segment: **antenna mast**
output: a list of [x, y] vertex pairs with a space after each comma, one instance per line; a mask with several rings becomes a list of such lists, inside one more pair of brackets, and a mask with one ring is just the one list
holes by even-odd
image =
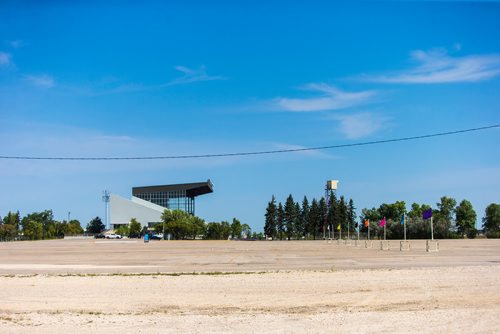
[[105, 203], [105, 227], [106, 229], [110, 229], [109, 222], [109, 208], [110, 194], [108, 190], [104, 190], [103, 193], [102, 199]]

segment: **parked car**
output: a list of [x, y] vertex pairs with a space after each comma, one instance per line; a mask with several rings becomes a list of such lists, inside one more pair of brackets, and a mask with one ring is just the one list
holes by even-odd
[[160, 235], [151, 235], [149, 239], [152, 240], [161, 240], [164, 238]]
[[121, 239], [122, 237], [121, 235], [117, 234], [109, 234], [104, 236], [106, 237], [104, 238], [109, 239]]
[[105, 235], [101, 233], [99, 234], [94, 235], [94, 238], [97, 239], [105, 238]]

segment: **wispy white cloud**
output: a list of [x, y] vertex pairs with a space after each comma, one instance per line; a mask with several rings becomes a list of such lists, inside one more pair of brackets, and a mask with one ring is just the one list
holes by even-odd
[[[425, 84], [450, 83], [459, 82], [476, 82], [491, 79], [500, 75], [500, 54], [480, 55], [472, 55], [460, 57], [453, 57], [449, 55], [445, 49], [434, 49], [429, 51], [417, 50], [411, 52], [411, 60], [417, 65], [414, 68], [404, 71], [387, 75], [373, 76], [368, 76], [361, 78], [365, 81], [384, 83]], [[461, 46], [457, 44], [454, 50], [460, 50]]]
[[281, 110], [293, 112], [312, 112], [345, 109], [365, 104], [371, 101], [376, 94], [376, 92], [371, 90], [356, 92], [351, 92], [343, 91], [333, 86], [322, 83], [314, 83], [303, 86], [303, 89], [319, 93], [322, 95], [318, 97], [302, 98], [285, 98], [281, 97], [274, 100], [275, 107]]
[[171, 81], [166, 85], [175, 85], [184, 84], [203, 81], [226, 80], [227, 78], [220, 76], [212, 76], [208, 75], [205, 66], [201, 66], [200, 68], [196, 69], [189, 68], [185, 66], [176, 66], [175, 69], [184, 75]]
[[378, 115], [378, 114], [367, 112], [360, 112], [362, 113], [340, 115], [336, 115], [331, 117], [339, 122], [339, 130], [344, 134], [347, 139], [357, 139], [369, 136], [382, 129], [387, 123], [389, 119], [387, 117]]
[[158, 90], [173, 86], [205, 81], [225, 80], [228, 78], [221, 76], [212, 76], [207, 74], [206, 67], [202, 66], [198, 69], [193, 69], [183, 66], [176, 66], [175, 70], [183, 74], [182, 76], [163, 83], [153, 84], [145, 84], [137, 82], [124, 82], [113, 76], [106, 76], [97, 82], [83, 86], [71, 85], [58, 85], [59, 87], [78, 94], [94, 96], [125, 93], [131, 93]]
[[0, 51], [0, 67], [6, 67], [12, 64], [12, 57], [9, 53], [3, 52]]
[[26, 80], [33, 85], [38, 87], [47, 88], [51, 88], [55, 86], [55, 82], [53, 78], [51, 76], [44, 74], [40, 75], [25, 75]]

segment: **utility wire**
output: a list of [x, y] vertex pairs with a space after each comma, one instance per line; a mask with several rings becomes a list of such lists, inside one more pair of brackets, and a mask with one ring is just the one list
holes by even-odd
[[211, 154], [189, 155], [159, 156], [115, 157], [53, 157], [31, 156], [0, 156], [0, 159], [21, 160], [75, 160], [84, 161], [107, 160], [155, 160], [178, 159], [190, 159], [205, 158], [226, 157], [243, 156], [260, 155], [297, 152], [311, 151], [351, 147], [364, 146], [388, 143], [408, 141], [422, 139], [445, 136], [471, 132], [481, 131], [500, 127], [500, 124], [487, 126], [453, 131], [422, 135], [382, 140], [354, 143], [304, 148], [288, 149], [263, 151], [241, 152], [229, 153]]

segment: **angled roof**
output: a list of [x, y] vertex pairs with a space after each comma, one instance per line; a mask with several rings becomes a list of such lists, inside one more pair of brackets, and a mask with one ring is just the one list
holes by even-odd
[[211, 181], [207, 180], [206, 182], [188, 183], [180, 184], [162, 185], [152, 186], [132, 187], [132, 195], [135, 196], [142, 193], [159, 192], [184, 191], [186, 191], [186, 197], [195, 197], [201, 195], [207, 194], [213, 192], [213, 185]]
[[119, 224], [128, 224], [132, 218], [136, 218], [143, 226], [150, 222], [161, 222], [162, 213], [166, 210], [163, 207], [138, 199], [129, 200], [111, 193], [110, 200], [110, 222], [112, 225]]

